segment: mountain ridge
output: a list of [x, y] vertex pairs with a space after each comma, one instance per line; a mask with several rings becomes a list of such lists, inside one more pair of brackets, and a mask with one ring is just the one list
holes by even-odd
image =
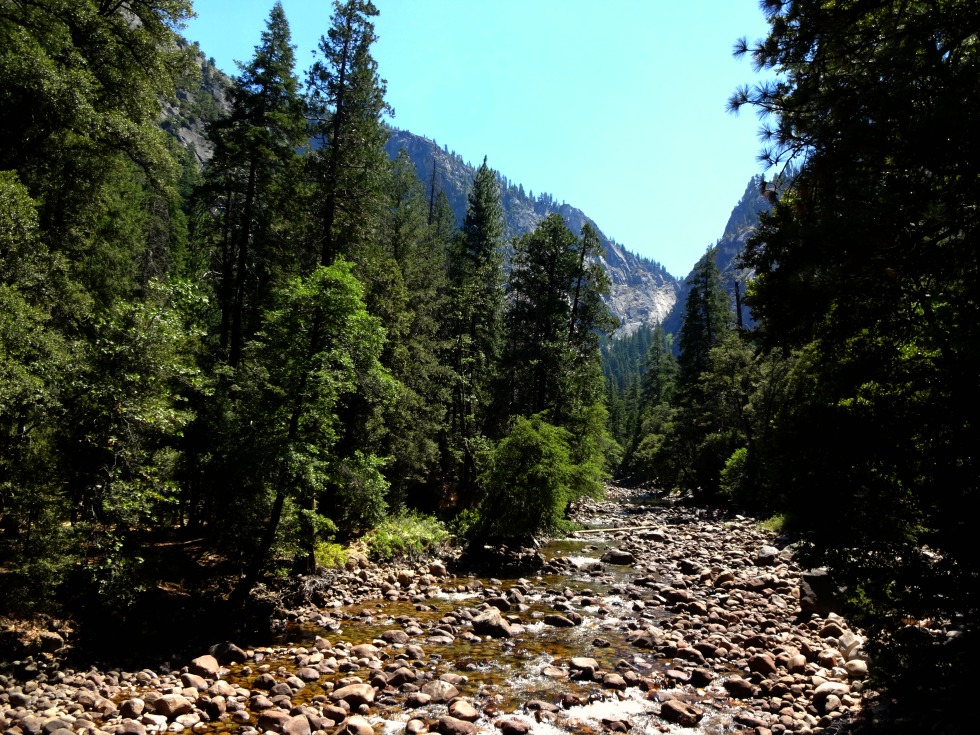
[[[610, 278], [610, 293], [606, 300], [607, 305], [620, 324], [616, 335], [628, 335], [643, 326], [651, 326], [663, 321], [675, 307], [682, 283], [658, 263], [633, 253], [604, 234], [599, 226], [581, 210], [564, 202], [559, 203], [546, 193], [533, 197], [525, 193], [522, 185], [512, 183], [501, 172], [497, 172], [505, 221], [505, 234], [508, 239], [528, 233], [542, 220], [552, 213], [561, 214], [569, 229], [578, 234], [586, 222], [594, 226], [606, 253], [600, 260]], [[386, 150], [393, 159], [403, 147], [424, 181], [431, 181], [434, 167], [435, 184], [445, 193], [459, 223], [465, 216], [467, 197], [476, 171], [475, 167], [446, 146], [441, 147], [433, 140], [409, 131], [391, 128]]]

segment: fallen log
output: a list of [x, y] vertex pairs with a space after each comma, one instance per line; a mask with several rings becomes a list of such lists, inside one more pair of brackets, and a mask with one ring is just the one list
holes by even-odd
[[570, 535], [594, 533], [600, 533], [626, 531], [661, 528], [661, 525], [644, 524], [626, 527], [601, 528], [589, 529], [583, 529], [570, 532]]

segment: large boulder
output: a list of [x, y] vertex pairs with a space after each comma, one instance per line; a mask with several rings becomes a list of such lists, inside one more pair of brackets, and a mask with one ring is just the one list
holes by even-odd
[[826, 568], [809, 569], [802, 572], [800, 582], [800, 604], [801, 612], [805, 614], [825, 615], [840, 612], [842, 605], [842, 589], [834, 582]]
[[204, 678], [217, 679], [220, 673], [220, 666], [216, 657], [212, 655], [208, 654], [196, 658], [191, 661], [188, 668], [190, 673]]
[[493, 608], [482, 613], [473, 619], [472, 624], [474, 633], [481, 635], [488, 635], [494, 638], [512, 638], [514, 634], [509, 623], [502, 617], [499, 610]]
[[671, 699], [662, 704], [660, 715], [666, 721], [677, 724], [683, 727], [691, 728], [696, 726], [703, 716], [703, 712], [699, 709], [685, 702], [678, 700]]

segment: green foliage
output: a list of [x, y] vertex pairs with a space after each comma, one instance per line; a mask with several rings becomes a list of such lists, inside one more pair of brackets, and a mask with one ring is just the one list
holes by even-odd
[[241, 387], [252, 391], [241, 419], [253, 429], [243, 433], [255, 481], [276, 488], [287, 488], [298, 496], [328, 494], [327, 513], [340, 526], [374, 522], [382, 510], [385, 484], [380, 474], [381, 459], [355, 451], [346, 456], [335, 453], [346, 429], [336, 411], [342, 399], [363, 389], [387, 391], [388, 378], [378, 362], [385, 336], [377, 319], [364, 310], [362, 288], [346, 262], [338, 261], [334, 266], [318, 268], [310, 277], [293, 280], [279, 295], [277, 308], [266, 315], [265, 328], [254, 343], [254, 356], [247, 362], [250, 382]]
[[387, 518], [363, 537], [363, 541], [367, 547], [369, 556], [377, 561], [389, 561], [400, 558], [416, 559], [425, 554], [435, 551], [448, 542], [450, 535], [444, 525], [434, 517], [407, 512]]
[[504, 288], [502, 241], [504, 224], [496, 176], [485, 160], [476, 175], [468, 200], [467, 213], [462, 230], [450, 245], [447, 267], [448, 279], [447, 317], [443, 326], [447, 353], [444, 361], [451, 371], [451, 401], [443, 452], [449, 473], [457, 477], [464, 491], [470, 491], [476, 480], [475, 444], [480, 437], [498, 434], [501, 429], [501, 413], [492, 409], [500, 361], [503, 324]]
[[280, 2], [274, 5], [251, 62], [244, 64], [231, 89], [231, 112], [227, 118], [214, 121], [207, 129], [216, 151], [206, 167], [204, 186], [200, 189], [198, 207], [205, 211], [201, 231], [211, 252], [211, 277], [216, 277], [216, 303], [220, 310], [219, 346], [230, 366], [238, 366], [247, 342], [259, 328], [261, 309], [269, 307], [274, 288], [296, 272], [296, 236], [289, 220], [299, 215], [301, 159], [298, 152], [306, 143], [308, 134], [304, 106], [294, 68], [294, 56], [290, 29]]
[[[980, 68], [975, 33], [980, 17], [976, 4], [959, 0], [943, 3], [877, 1], [836, 5], [831, 13], [818, 4], [797, 2], [770, 4], [770, 36], [750, 51], [756, 66], [781, 72], [780, 81], [739, 90], [732, 100], [733, 109], [748, 104], [768, 114], [771, 133], [763, 158], [800, 164], [792, 187], [763, 221], [744, 258], [759, 274], [749, 302], [760, 321], [761, 343], [799, 349], [802, 356], [791, 374], [792, 405], [778, 414], [771, 462], [772, 483], [791, 489], [786, 504], [814, 547], [814, 562], [828, 565], [855, 594], [855, 613], [881, 645], [881, 658], [897, 665], [888, 677], [897, 701], [948, 704], [950, 713], [969, 692], [958, 672], [971, 660], [980, 609], [975, 592], [980, 581], [972, 524], [964, 512], [978, 492], [975, 382], [980, 373], [977, 245], [980, 234], [977, 130], [969, 123], [977, 115]], [[895, 632], [909, 619], [957, 620], [957, 629], [927, 647], [905, 649]], [[927, 713], [929, 727], [946, 726]]]
[[684, 319], [679, 338], [679, 378], [682, 389], [687, 392], [696, 391], [701, 374], [709, 369], [711, 349], [720, 344], [726, 332], [733, 324], [733, 315], [729, 300], [722, 287], [721, 276], [716, 260], [716, 252], [710, 249], [697, 263], [688, 281], [690, 288], [685, 304]]
[[470, 539], [480, 542], [524, 543], [539, 533], [552, 533], [560, 530], [565, 526], [564, 514], [569, 503], [585, 496], [599, 497], [602, 492], [601, 473], [595, 463], [578, 464], [574, 461], [573, 438], [569, 431], [546, 422], [540, 414], [529, 418], [517, 417], [510, 434], [496, 445], [480, 478], [484, 496], [479, 507], [477, 520], [469, 529]]
[[344, 568], [350, 556], [350, 551], [345, 547], [336, 543], [322, 541], [317, 543], [314, 551], [317, 568]]
[[317, 57], [307, 76], [307, 100], [312, 118], [312, 131], [321, 144], [309, 157], [310, 172], [317, 186], [315, 216], [319, 228], [320, 264], [329, 265], [339, 254], [360, 264], [363, 249], [371, 242], [381, 214], [387, 161], [384, 146], [387, 136], [380, 118], [391, 109], [384, 100], [385, 82], [378, 75], [377, 64], [371, 55], [371, 47], [376, 39], [372, 19], [379, 13], [371, 0], [334, 0], [330, 30], [319, 40]]
[[778, 534], [787, 529], [789, 522], [788, 517], [782, 513], [776, 513], [760, 523], [760, 526], [764, 529], [772, 533]]
[[719, 487], [721, 493], [735, 499], [743, 497], [749, 489], [747, 485], [748, 475], [747, 469], [748, 459], [748, 448], [739, 446], [728, 458], [720, 474]]

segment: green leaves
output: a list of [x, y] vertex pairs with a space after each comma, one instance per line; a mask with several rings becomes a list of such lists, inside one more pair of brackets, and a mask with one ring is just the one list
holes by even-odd
[[481, 501], [478, 521], [469, 531], [471, 538], [481, 541], [524, 543], [538, 533], [559, 531], [567, 504], [593, 488], [597, 478], [589, 478], [587, 469], [573, 462], [571, 445], [572, 437], [568, 431], [546, 422], [541, 415], [528, 418], [518, 416], [509, 435], [496, 446], [489, 461], [489, 466], [479, 479], [485, 495]]

